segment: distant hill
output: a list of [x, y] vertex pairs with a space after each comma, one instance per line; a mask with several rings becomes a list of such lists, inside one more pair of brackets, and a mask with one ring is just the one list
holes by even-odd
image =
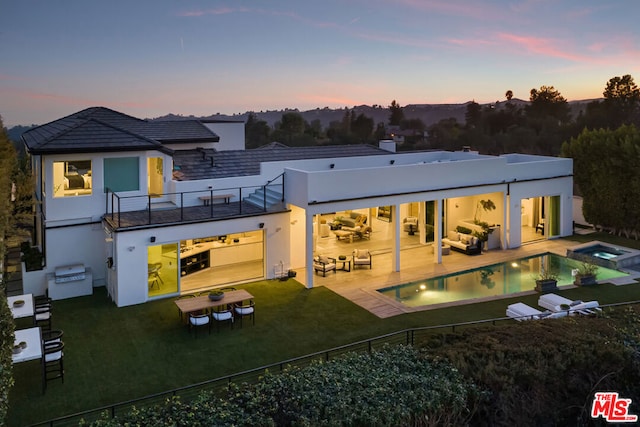
[[[465, 114], [469, 102], [458, 104], [409, 104], [403, 107], [404, 115], [407, 119], [419, 118], [428, 126], [436, 123], [443, 119], [454, 118], [461, 124], [465, 122]], [[303, 111], [295, 109], [273, 110], [254, 112], [259, 120], [263, 120], [273, 127], [276, 122], [281, 120], [283, 114], [289, 112], [299, 112], [308, 123], [318, 119], [324, 129], [332, 122], [342, 120], [346, 109], [331, 109], [326, 107]], [[170, 114], [152, 119], [150, 120], [175, 120], [198, 119], [240, 121], [246, 122], [250, 112], [232, 115], [216, 114], [201, 117]], [[388, 124], [389, 110], [387, 106], [373, 105], [375, 106], [361, 105], [352, 108], [357, 113], [373, 118], [375, 124], [382, 123]], [[29, 126], [15, 126], [8, 129], [8, 137], [22, 150], [21, 137], [22, 133], [37, 125]], [[574, 118], [586, 108], [587, 104], [596, 99], [572, 101], [568, 102]], [[481, 106], [491, 106], [498, 109], [503, 108], [507, 104], [506, 100], [494, 103], [485, 103]], [[530, 102], [512, 98], [511, 103], [521, 107], [527, 106]]]
[[[459, 104], [409, 104], [403, 107], [404, 117], [408, 119], [419, 118], [428, 126], [436, 123], [444, 119], [454, 118], [460, 123], [464, 123], [467, 106], [470, 102]], [[318, 119], [325, 129], [331, 122], [342, 120], [346, 109], [331, 109], [326, 107], [303, 111], [295, 109], [273, 110], [254, 112], [257, 118], [266, 122], [272, 127], [277, 121], [281, 120], [282, 115], [288, 112], [299, 112], [308, 123]], [[376, 106], [360, 105], [352, 108], [355, 112], [373, 118], [375, 124], [382, 122], [386, 124], [389, 118], [389, 109], [385, 106]], [[246, 121], [250, 111], [240, 114], [229, 115], [217, 114], [202, 117], [188, 116], [182, 116], [171, 114], [153, 119], [156, 120], [206, 119], [211, 120], [223, 120]], [[574, 118], [587, 107], [585, 106], [595, 99], [588, 100], [570, 101], [569, 105]], [[507, 104], [506, 100], [494, 103], [485, 103], [481, 106], [491, 106], [498, 109], [503, 108]], [[529, 101], [512, 98], [511, 103], [521, 107], [528, 105]]]

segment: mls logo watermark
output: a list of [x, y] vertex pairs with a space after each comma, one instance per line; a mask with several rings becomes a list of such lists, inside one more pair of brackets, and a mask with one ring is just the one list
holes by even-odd
[[638, 422], [638, 416], [636, 415], [629, 414], [629, 406], [631, 403], [631, 399], [620, 398], [618, 392], [596, 392], [594, 398], [592, 405], [591, 416], [593, 418], [603, 417], [608, 422], [614, 422], [618, 423], [623, 422]]

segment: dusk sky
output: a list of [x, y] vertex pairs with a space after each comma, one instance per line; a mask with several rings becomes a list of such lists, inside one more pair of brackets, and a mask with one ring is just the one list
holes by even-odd
[[91, 1], [87, 0], [0, 0], [0, 110], [5, 126], [43, 124], [91, 106], [104, 106], [144, 119], [172, 113], [199, 116], [292, 108], [303, 110], [326, 107], [338, 108], [377, 104], [387, 106], [395, 99], [400, 105], [503, 101], [506, 90], [513, 90], [515, 98], [528, 99], [530, 89], [553, 85], [569, 101], [601, 97], [609, 78], [630, 74], [640, 84], [640, 1], [636, 0], [341, 0], [253, 0], [202, 1], [134, 0]]

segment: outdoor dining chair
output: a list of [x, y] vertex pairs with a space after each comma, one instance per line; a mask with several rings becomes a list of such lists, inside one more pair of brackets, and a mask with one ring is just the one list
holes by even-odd
[[52, 324], [52, 307], [51, 303], [45, 303], [35, 308], [34, 319], [34, 325], [42, 328], [43, 331], [51, 330]]
[[242, 326], [244, 317], [251, 317], [253, 323], [255, 326], [255, 305], [252, 299], [247, 305], [243, 305], [240, 303], [236, 304], [234, 310], [235, 314], [240, 317], [240, 324], [242, 328]]
[[194, 328], [195, 332], [195, 336], [197, 339], [197, 331], [198, 327], [203, 326], [208, 326], [210, 335], [211, 329], [211, 319], [208, 313], [197, 314], [195, 313], [189, 313], [189, 331]]
[[211, 312], [212, 319], [216, 322], [217, 326], [218, 333], [220, 329], [220, 323], [225, 322], [229, 322], [231, 326], [231, 329], [233, 329], [234, 319], [233, 313], [229, 307], [225, 308], [221, 307], [218, 307]]
[[64, 384], [64, 370], [63, 359], [64, 355], [63, 351], [64, 347], [64, 342], [60, 341], [55, 342], [43, 343], [43, 355], [42, 359], [43, 371], [43, 394], [46, 392], [47, 382], [60, 378]]

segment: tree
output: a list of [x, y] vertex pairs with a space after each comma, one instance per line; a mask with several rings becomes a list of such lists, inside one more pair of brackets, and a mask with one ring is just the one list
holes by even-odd
[[402, 108], [394, 99], [389, 107], [390, 114], [389, 121], [390, 126], [399, 126], [401, 122], [404, 118], [404, 114]]
[[530, 101], [531, 103], [527, 109], [527, 112], [530, 117], [540, 119], [549, 118], [553, 118], [560, 122], [567, 122], [569, 119], [569, 108], [566, 99], [552, 86], [541, 86], [540, 90], [535, 89], [531, 89], [530, 94]]
[[273, 135], [279, 139], [284, 139], [289, 145], [293, 145], [292, 142], [304, 135], [305, 130], [308, 126], [302, 115], [298, 112], [285, 112], [282, 116], [280, 121], [275, 123], [275, 129]]
[[480, 105], [474, 101], [468, 103], [466, 108], [465, 117], [466, 127], [479, 127], [481, 123], [482, 115], [482, 109]]
[[640, 90], [635, 83], [631, 75], [625, 75], [621, 77], [614, 77], [609, 80], [603, 93], [604, 98], [604, 104], [609, 116], [612, 128], [616, 128], [620, 125], [634, 123], [640, 102]]
[[577, 137], [562, 145], [562, 156], [574, 158], [574, 182], [583, 198], [583, 213], [586, 220], [597, 227], [610, 229], [617, 234], [623, 234], [629, 238], [632, 234], [637, 240], [640, 235], [640, 202], [636, 196], [640, 190], [640, 170], [636, 167], [640, 160], [640, 131], [634, 126], [624, 126], [614, 129], [585, 130]]
[[270, 143], [269, 138], [271, 131], [271, 129], [265, 120], [259, 120], [254, 112], [250, 112], [248, 116], [247, 121], [245, 124], [245, 147], [248, 149], [258, 147]]
[[505, 94], [505, 99], [506, 97], [507, 101], [511, 101], [512, 97], [513, 99], [513, 94], [512, 90], [507, 90]]

